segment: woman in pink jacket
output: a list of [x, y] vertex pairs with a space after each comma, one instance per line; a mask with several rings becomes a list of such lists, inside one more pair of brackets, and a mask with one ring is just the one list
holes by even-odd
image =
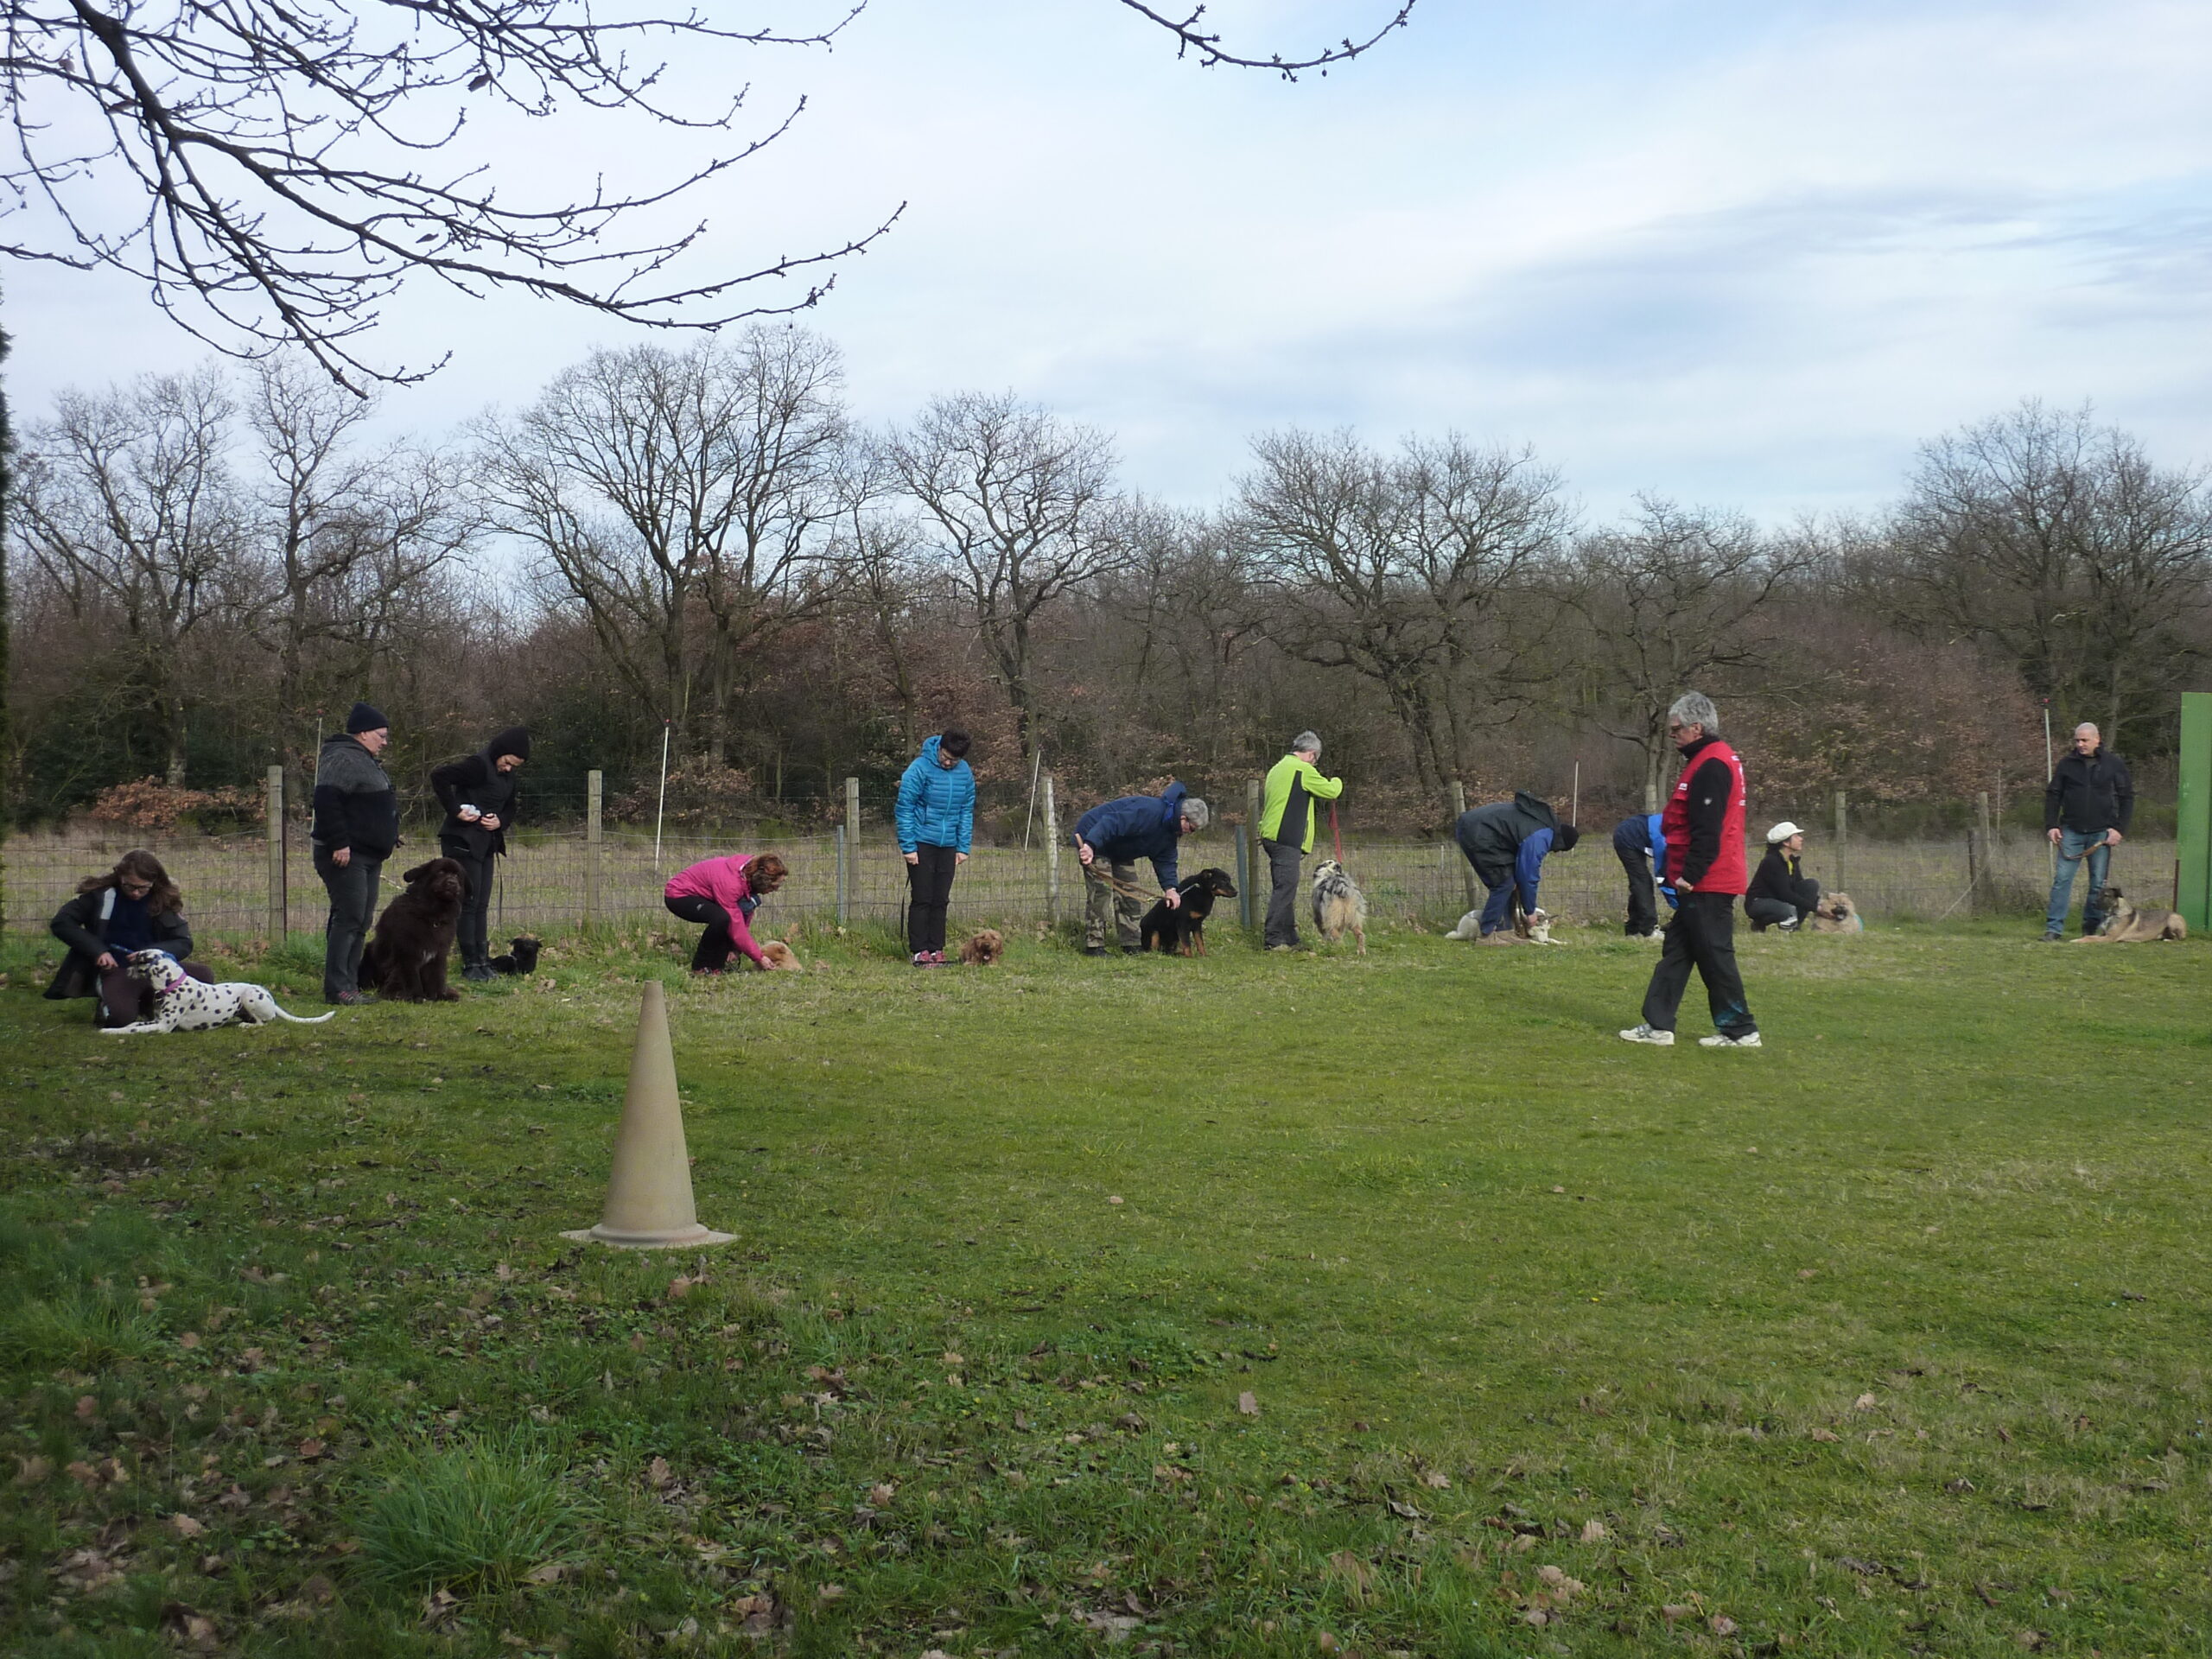
[[668, 910], [682, 919], [707, 925], [690, 965], [693, 973], [722, 973], [734, 950], [742, 952], [757, 969], [766, 969], [764, 955], [749, 933], [749, 918], [764, 897], [779, 888], [789, 873], [784, 861], [773, 855], [735, 855], [709, 859], [686, 868], [667, 883], [664, 900]]

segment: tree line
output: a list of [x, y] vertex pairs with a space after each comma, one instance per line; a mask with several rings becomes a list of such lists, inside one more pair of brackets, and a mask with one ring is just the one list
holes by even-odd
[[1301, 727], [1319, 728], [1368, 828], [1433, 828], [1457, 783], [1477, 800], [1525, 785], [1562, 794], [1579, 762], [1586, 818], [1639, 808], [1669, 773], [1664, 708], [1687, 685], [1719, 698], [1769, 803], [1952, 801], [2041, 784], [2043, 699], [2060, 725], [2092, 718], [2130, 758], [2153, 762], [2171, 747], [2175, 697], [2212, 647], [2212, 497], [2202, 469], [2164, 464], [2088, 411], [2028, 403], [1923, 444], [1887, 511], [1774, 528], [1732, 510], [1648, 496], [1611, 521], [1586, 522], [1558, 471], [1533, 453], [1444, 431], [1382, 444], [1351, 431], [1270, 430], [1211, 509], [1168, 506], [1125, 484], [1109, 435], [1009, 395], [952, 393], [882, 429], [852, 416], [838, 348], [806, 327], [765, 324], [690, 345], [599, 351], [554, 377], [536, 399], [433, 440], [371, 441], [375, 410], [296, 357], [67, 393], [21, 429], [6, 550], [14, 611], [7, 764], [18, 819], [53, 819], [146, 776], [177, 791], [249, 785], [274, 760], [298, 769], [356, 696], [388, 712], [402, 781], [517, 720], [537, 734], [532, 791], [573, 811], [587, 768], [604, 770], [631, 810], [669, 747], [680, 819], [820, 814], [845, 774], [887, 782], [930, 731], [965, 724], [994, 804], [1014, 813], [1040, 764], [1079, 800], [1180, 775], [1228, 798]]

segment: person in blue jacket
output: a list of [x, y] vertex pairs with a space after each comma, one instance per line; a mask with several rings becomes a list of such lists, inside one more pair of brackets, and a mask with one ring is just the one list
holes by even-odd
[[1478, 924], [1484, 938], [1512, 924], [1512, 906], [1517, 895], [1522, 912], [1533, 913], [1538, 907], [1537, 896], [1543, 859], [1550, 853], [1571, 851], [1580, 836], [1576, 825], [1561, 823], [1550, 804], [1526, 791], [1517, 791], [1510, 801], [1493, 803], [1463, 812], [1455, 823], [1455, 837], [1462, 851], [1489, 892]]
[[1679, 904], [1675, 890], [1663, 880], [1669, 848], [1662, 826], [1662, 813], [1636, 814], [1622, 820], [1613, 833], [1613, 847], [1628, 878], [1628, 910], [1624, 931], [1629, 938], [1656, 938], [1658, 935], [1657, 897], [1662, 893], [1670, 908]]
[[976, 791], [974, 774], [965, 758], [972, 741], [964, 730], [951, 728], [926, 740], [902, 777], [896, 802], [895, 822], [899, 847], [909, 870], [908, 940], [914, 966], [943, 966], [950, 894], [956, 871], [969, 857]]
[[1173, 780], [1160, 797], [1128, 796], [1100, 804], [1079, 818], [1071, 837], [1084, 871], [1087, 906], [1084, 955], [1107, 956], [1106, 931], [1110, 918], [1125, 954], [1140, 951], [1143, 895], [1136, 889], [1135, 861], [1141, 857], [1151, 862], [1165, 902], [1172, 908], [1179, 905], [1178, 855], [1179, 836], [1205, 828], [1211, 813], [1205, 801], [1188, 795], [1185, 785]]

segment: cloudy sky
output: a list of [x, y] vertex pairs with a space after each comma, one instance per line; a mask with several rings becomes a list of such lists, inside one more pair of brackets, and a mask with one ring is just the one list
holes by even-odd
[[[1249, 435], [1279, 424], [1351, 425], [1378, 442], [1447, 428], [1537, 449], [1598, 517], [1643, 491], [1782, 517], [1878, 505], [1894, 491], [1918, 441], [2032, 397], [2095, 407], [2176, 464], [2211, 460], [2212, 10], [2200, 3], [1748, 0], [1421, 0], [1413, 26], [1352, 67], [1296, 83], [1176, 62], [1169, 40], [1112, 0], [874, 0], [830, 54], [744, 50], [681, 67], [702, 99], [747, 79], [763, 118], [803, 92], [810, 107], [792, 135], [700, 205], [714, 222], [698, 270], [731, 268], [862, 232], [902, 200], [906, 217], [808, 321], [843, 345], [859, 412], [896, 420], [934, 391], [1010, 389], [1116, 435], [1130, 484], [1195, 505], [1218, 499], [1243, 464]], [[591, 346], [639, 338], [601, 320], [521, 300], [474, 301], [423, 284], [396, 306], [375, 350], [388, 362], [454, 357], [429, 385], [389, 397], [394, 426], [435, 432], [490, 404], [516, 404]], [[4, 273], [18, 410], [35, 417], [58, 387], [192, 365], [205, 354], [124, 281], [29, 268]], [[686, 162], [688, 139], [619, 124], [487, 133], [520, 188], [566, 190], [597, 167], [639, 179]], [[1387, 0], [1217, 0], [1207, 14], [1242, 41], [1294, 49], [1387, 16]], [[728, 0], [728, 6], [790, 28], [813, 0]]]

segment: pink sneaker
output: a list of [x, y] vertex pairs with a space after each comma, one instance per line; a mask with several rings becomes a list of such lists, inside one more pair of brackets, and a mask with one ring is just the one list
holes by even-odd
[[947, 958], [942, 950], [930, 952], [931, 965], [947, 965]]

